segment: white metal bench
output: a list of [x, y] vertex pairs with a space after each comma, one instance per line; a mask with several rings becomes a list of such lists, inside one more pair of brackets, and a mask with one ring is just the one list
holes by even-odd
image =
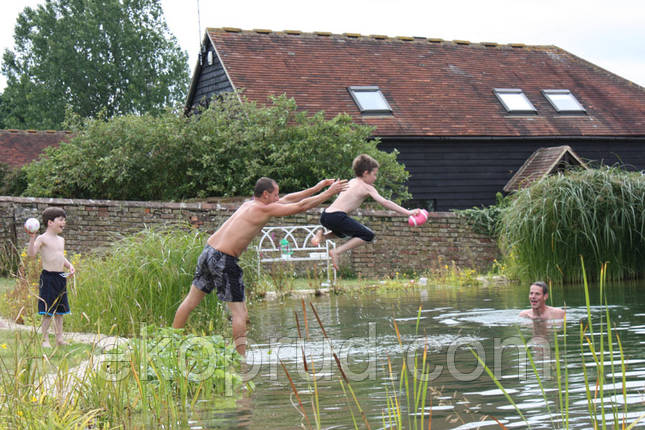
[[316, 231], [324, 227], [318, 225], [299, 225], [295, 226], [267, 226], [262, 229], [259, 243], [256, 247], [258, 262], [258, 277], [260, 274], [262, 263], [277, 262], [320, 261], [326, 261], [327, 267], [327, 282], [321, 285], [328, 286], [332, 285], [332, 281], [330, 278], [330, 268], [333, 273], [333, 283], [336, 284], [336, 269], [330, 264], [331, 258], [329, 254], [330, 249], [336, 248], [334, 241], [324, 240], [317, 246], [314, 246], [311, 241], [315, 235]]

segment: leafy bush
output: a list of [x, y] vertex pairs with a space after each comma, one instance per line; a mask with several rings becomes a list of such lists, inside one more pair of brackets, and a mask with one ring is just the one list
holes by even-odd
[[397, 152], [388, 153], [377, 150], [378, 140], [370, 138], [372, 127], [354, 124], [349, 115], [339, 115], [327, 121], [322, 112], [311, 115], [298, 110], [294, 100], [284, 96], [272, 98], [266, 108], [247, 101], [240, 94], [230, 94], [221, 97], [198, 115], [186, 118], [170, 111], [160, 115], [129, 115], [107, 120], [70, 118], [67, 128], [74, 130], [76, 137], [56, 148], [47, 148], [44, 157], [25, 167], [28, 183], [25, 195], [51, 197], [100, 198], [130, 200], [169, 200], [211, 196], [229, 196], [248, 195], [260, 176], [273, 177], [280, 185], [281, 192], [292, 192], [311, 186], [326, 177], [352, 177], [351, 162], [360, 153], [370, 154], [381, 163], [378, 186], [385, 196], [403, 200], [410, 198], [405, 182], [408, 176], [403, 165], [396, 161]]
[[500, 224], [503, 212], [503, 211], [508, 205], [509, 199], [505, 198], [499, 191], [496, 195], [496, 204], [486, 207], [474, 207], [470, 209], [458, 210], [453, 210], [457, 215], [466, 219], [468, 223], [472, 226], [475, 232], [488, 235], [492, 238], [496, 238], [499, 236]]
[[556, 281], [580, 281], [579, 263], [581, 255], [590, 267], [598, 267], [609, 261], [607, 276], [613, 279], [630, 278], [644, 275], [645, 239], [645, 177], [639, 172], [629, 172], [610, 167], [597, 169], [577, 171], [552, 176], [516, 193], [508, 208], [504, 211], [501, 224], [501, 244], [507, 255], [513, 255], [513, 262], [522, 269], [522, 277], [528, 279], [546, 278]]
[[19, 196], [26, 189], [27, 183], [26, 174], [22, 168], [14, 168], [4, 163], [0, 163], [0, 195], [4, 195]]

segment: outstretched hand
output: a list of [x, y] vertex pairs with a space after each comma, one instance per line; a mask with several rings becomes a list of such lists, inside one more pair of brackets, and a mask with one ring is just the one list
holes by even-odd
[[415, 216], [419, 214], [421, 211], [421, 209], [417, 208], [410, 211], [411, 212], [411, 216]]
[[324, 179], [320, 181], [319, 182], [316, 186], [318, 189], [322, 189], [331, 185], [336, 180], [334, 179]]
[[336, 179], [332, 184], [329, 189], [334, 193], [332, 194], [337, 194], [345, 190], [348, 186], [348, 181], [345, 179]]

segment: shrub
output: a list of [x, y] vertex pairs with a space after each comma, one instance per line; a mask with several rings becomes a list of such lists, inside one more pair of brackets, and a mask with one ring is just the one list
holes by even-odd
[[378, 185], [384, 196], [402, 200], [410, 198], [405, 182], [408, 176], [403, 165], [396, 161], [397, 152], [387, 153], [377, 149], [378, 140], [370, 138], [372, 127], [354, 124], [349, 115], [339, 115], [328, 121], [321, 112], [312, 115], [298, 110], [294, 100], [284, 96], [272, 98], [268, 106], [261, 107], [237, 94], [230, 94], [221, 97], [198, 115], [185, 117], [169, 111], [159, 115], [128, 115], [105, 121], [101, 119], [83, 120], [71, 117], [67, 125], [76, 133], [71, 141], [45, 150], [45, 156], [25, 167], [28, 185], [24, 195], [50, 197], [99, 198], [126, 200], [173, 200], [199, 197], [249, 195], [259, 176], [269, 176], [279, 182], [281, 192], [292, 192], [314, 185], [322, 178], [351, 177], [351, 161], [360, 153], [370, 154], [381, 163]]
[[513, 254], [513, 260], [522, 270], [522, 277], [528, 279], [546, 278], [556, 281], [580, 281], [579, 265], [580, 255], [593, 268], [608, 262], [607, 278], [616, 279], [636, 277], [644, 273], [643, 262], [645, 252], [645, 177], [639, 172], [629, 172], [613, 167], [603, 167], [598, 169], [576, 171], [552, 176], [516, 193], [509, 206], [503, 213], [501, 228], [501, 244], [506, 254]]
[[472, 226], [475, 232], [488, 235], [492, 238], [496, 238], [499, 236], [500, 224], [503, 212], [508, 205], [509, 199], [505, 198], [499, 191], [496, 195], [496, 204], [486, 207], [474, 207], [469, 209], [459, 210], [453, 210], [459, 216], [466, 219], [468, 223]]
[[27, 188], [27, 180], [25, 172], [22, 168], [14, 168], [4, 163], [0, 163], [0, 195], [18, 196]]

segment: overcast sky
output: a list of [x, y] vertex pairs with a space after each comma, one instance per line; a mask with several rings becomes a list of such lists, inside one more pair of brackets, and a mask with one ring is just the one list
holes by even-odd
[[[296, 0], [162, 0], [168, 25], [182, 47], [189, 55], [191, 72], [199, 49], [200, 37], [206, 27], [236, 27], [249, 30], [259, 28], [275, 30], [328, 31], [334, 33], [384, 34], [390, 36], [417, 36], [476, 42], [521, 43], [529, 45], [555, 45], [599, 66], [645, 87], [645, 0], [454, 0], [332, 0], [320, 1]], [[2, 0], [2, 12], [0, 16], [0, 50], [13, 47], [13, 29], [17, 16], [25, 7], [43, 4], [45, 0]], [[6, 86], [4, 77], [0, 77], [0, 90]]]

